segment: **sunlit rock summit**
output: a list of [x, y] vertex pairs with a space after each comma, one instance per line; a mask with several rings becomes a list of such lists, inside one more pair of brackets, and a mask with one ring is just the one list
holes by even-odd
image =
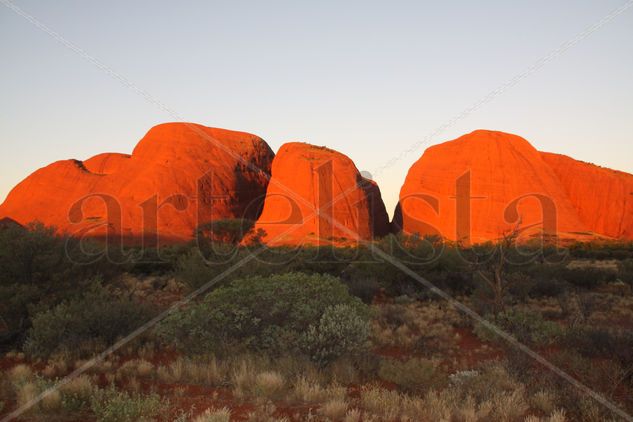
[[37, 220], [68, 234], [96, 236], [117, 235], [134, 242], [142, 237], [151, 238], [156, 236], [169, 241], [183, 241], [191, 238], [197, 225], [215, 219], [226, 218], [257, 217], [268, 182], [270, 168], [274, 154], [268, 145], [259, 137], [247, 133], [211, 128], [189, 123], [167, 123], [153, 127], [139, 142], [131, 155], [111, 153], [100, 154], [85, 161], [71, 160], [58, 161], [36, 171], [15, 187], [0, 208], [0, 216], [7, 216], [22, 224]]
[[262, 228], [266, 233], [265, 242], [272, 244], [335, 244], [348, 241], [367, 240], [388, 234], [388, 218], [378, 186], [372, 181], [361, 176], [358, 170], [350, 158], [334, 150], [304, 143], [286, 143], [280, 148], [273, 162], [272, 175], [262, 213], [256, 224], [256, 228]]
[[499, 131], [479, 130], [444, 143], [430, 147], [410, 169], [402, 187], [393, 223], [389, 223], [379, 188], [375, 182], [362, 176], [350, 158], [329, 148], [296, 142], [283, 144], [276, 156], [265, 141], [252, 134], [185, 123], [165, 123], [152, 128], [140, 141], [131, 154], [103, 153], [84, 161], [68, 160], [58, 161], [34, 172], [14, 188], [0, 207], [0, 219], [24, 225], [36, 220], [72, 236], [122, 239], [130, 243], [179, 242], [191, 240], [198, 226], [214, 220], [244, 218], [256, 221], [255, 230], [263, 229], [263, 241], [272, 245], [344, 245], [375, 239], [400, 229], [409, 234], [431, 235], [467, 244], [496, 240], [514, 231], [524, 238], [541, 237], [587, 240], [600, 239], [633, 239], [633, 175], [581, 162], [562, 155], [539, 152], [526, 139]]
[[518, 232], [524, 237], [546, 235], [567, 238], [589, 239], [597, 237], [620, 238], [632, 238], [633, 210], [633, 175], [601, 168], [558, 155], [539, 152], [526, 140], [518, 136], [496, 131], [478, 130], [454, 140], [430, 147], [410, 169], [400, 192], [400, 200], [396, 214], [396, 224], [406, 232], [440, 236], [447, 239], [468, 243], [475, 243], [498, 239], [507, 234]]

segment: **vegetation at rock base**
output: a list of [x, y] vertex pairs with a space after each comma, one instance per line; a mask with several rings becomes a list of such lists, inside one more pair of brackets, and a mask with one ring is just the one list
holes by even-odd
[[[0, 230], [0, 292], [1, 342], [0, 413], [7, 414], [49, 390], [78, 368], [84, 369], [25, 412], [23, 420], [310, 421], [532, 421], [619, 420], [617, 415], [510, 345], [497, 334], [378, 258], [370, 247], [264, 248], [252, 258], [253, 247], [233, 238], [152, 249], [119, 248], [113, 251], [95, 243], [80, 246], [35, 223], [29, 230], [14, 228]], [[392, 234], [376, 242], [374, 247], [393, 255], [426, 279], [623, 410], [633, 412], [633, 302], [630, 247], [626, 245], [572, 245], [563, 251], [559, 248], [508, 249], [508, 259], [502, 272], [503, 289], [497, 291], [477, 274], [491, 275], [495, 268], [483, 263], [499, 254], [494, 243], [465, 248], [436, 239]], [[167, 316], [110, 354], [90, 360], [162, 311]], [[234, 270], [191, 301], [179, 303], [185, 296], [233, 266]], [[251, 258], [246, 265], [236, 266], [244, 258]]]

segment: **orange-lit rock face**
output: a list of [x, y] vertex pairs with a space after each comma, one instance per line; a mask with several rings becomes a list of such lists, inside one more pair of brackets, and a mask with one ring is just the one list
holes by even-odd
[[138, 239], [144, 234], [152, 238], [157, 232], [161, 239], [176, 241], [190, 239], [196, 226], [216, 218], [257, 217], [268, 181], [268, 174], [274, 154], [263, 140], [251, 134], [182, 123], [167, 123], [152, 128], [137, 145], [131, 156], [111, 153], [101, 154], [83, 162], [75, 160], [58, 161], [33, 173], [13, 189], [0, 207], [0, 217], [7, 216], [23, 224], [36, 220], [72, 235], [78, 235], [85, 231], [87, 235], [102, 236], [106, 233], [123, 235], [127, 239]]
[[115, 173], [126, 166], [131, 156], [126, 154], [114, 153], [101, 153], [87, 160], [83, 161], [83, 165], [89, 172], [97, 174], [110, 174]]
[[[344, 243], [360, 239], [365, 240], [386, 234], [388, 227], [388, 218], [377, 184], [362, 177], [354, 164], [347, 156], [329, 149], [302, 143], [290, 143], [282, 145], [273, 162], [271, 180], [269, 184], [262, 213], [255, 226], [266, 231], [265, 242], [271, 244], [313, 244]], [[329, 216], [345, 228], [339, 227], [325, 216]], [[316, 214], [319, 210], [324, 214], [320, 217]]]
[[613, 238], [633, 239], [633, 175], [609, 169], [578, 161], [566, 156], [548, 153], [541, 153], [544, 161], [548, 163], [557, 175], [583, 223], [593, 232]]
[[401, 226], [405, 232], [436, 235], [452, 240], [474, 243], [497, 239], [517, 227], [524, 230], [524, 236], [545, 232], [553, 234], [585, 232], [589, 229], [580, 219], [554, 171], [543, 159], [540, 153], [521, 137], [501, 132], [478, 130], [454, 140], [428, 148], [423, 155], [410, 169], [400, 193]]

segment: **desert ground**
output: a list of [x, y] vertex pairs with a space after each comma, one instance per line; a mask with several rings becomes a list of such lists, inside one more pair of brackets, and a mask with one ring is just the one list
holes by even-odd
[[[35, 225], [26, 230], [17, 226], [0, 230], [2, 345], [0, 389], [0, 414], [24, 421], [434, 421], [588, 421], [625, 420], [617, 411], [633, 412], [633, 243], [543, 245], [491, 243], [468, 247], [415, 236], [389, 235], [369, 246], [273, 248], [239, 244], [230, 235], [159, 248], [107, 247], [99, 243], [82, 243], [56, 236], [45, 226]], [[374, 255], [372, 247], [390, 253], [437, 288], [435, 292]], [[241, 260], [256, 253], [257, 257], [242, 265]], [[535, 360], [523, 347], [547, 362]], [[226, 231], [237, 226], [226, 221]], [[139, 327], [138, 335], [126, 337]]]

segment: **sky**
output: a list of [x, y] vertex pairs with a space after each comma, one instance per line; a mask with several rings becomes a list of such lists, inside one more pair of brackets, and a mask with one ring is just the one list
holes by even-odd
[[[155, 103], [160, 102], [186, 121], [258, 134], [276, 151], [284, 142], [301, 141], [330, 147], [351, 156], [359, 170], [371, 173], [379, 184], [388, 211], [391, 215], [408, 169], [427, 147], [478, 129], [500, 130], [523, 136], [539, 150], [562, 153], [584, 161], [633, 173], [633, 6], [582, 40], [576, 37], [624, 4], [627, 0], [564, 1], [276, 1], [54, 1], [10, 0], [14, 5], [130, 82], [125, 84], [9, 8], [0, 0], [0, 202], [16, 184], [37, 169], [59, 159], [86, 159], [100, 152], [129, 152], [152, 125], [178, 119]], [[452, 119], [518, 75], [522, 78], [461, 118]], [[574, 40], [572, 47], [539, 62], [565, 43]], [[534, 71], [528, 71], [536, 63], [544, 63]]]

